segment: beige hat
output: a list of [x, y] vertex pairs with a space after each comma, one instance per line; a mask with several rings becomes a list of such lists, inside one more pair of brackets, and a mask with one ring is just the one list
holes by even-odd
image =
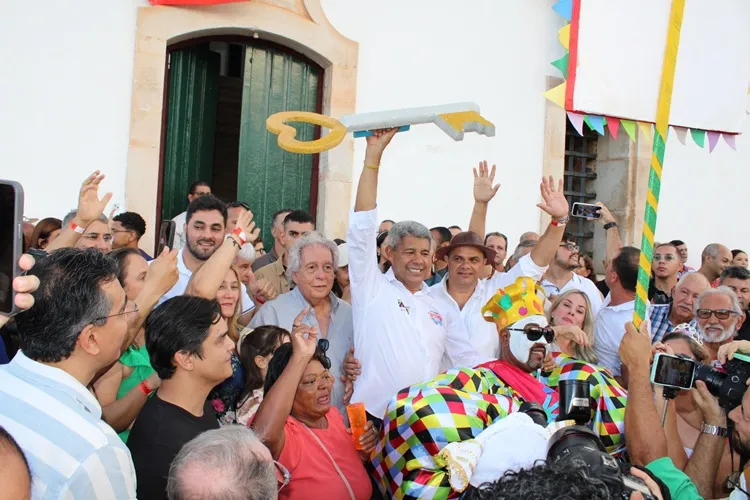
[[348, 266], [349, 262], [348, 257], [348, 248], [347, 243], [342, 243], [338, 245], [339, 258], [338, 256], [338, 266], [343, 267]]

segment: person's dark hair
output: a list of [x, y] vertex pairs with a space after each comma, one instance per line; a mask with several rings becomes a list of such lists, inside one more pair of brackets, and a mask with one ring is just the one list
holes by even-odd
[[[264, 393], [267, 394], [273, 385], [282, 374], [292, 356], [293, 350], [291, 343], [285, 343], [277, 348], [268, 366], [267, 373], [264, 385]], [[323, 365], [325, 369], [330, 369], [331, 362], [324, 352], [318, 345], [314, 354], [310, 361], [317, 360]]]
[[730, 266], [725, 269], [722, 273], [720, 277], [720, 284], [722, 284], [724, 280], [730, 278], [742, 280], [750, 280], [750, 272], [748, 269], [737, 266]]
[[193, 196], [196, 192], [197, 188], [201, 186], [205, 186], [210, 188], [210, 184], [205, 181], [199, 180], [192, 183], [189, 189], [189, 194]]
[[279, 218], [282, 214], [287, 214], [283, 217], [285, 218], [289, 213], [293, 212], [293, 209], [289, 208], [284, 208], [282, 209], [277, 211], [273, 214], [272, 219], [272, 226], [282, 226], [284, 221], [285, 220], [278, 220]]
[[129, 231], [134, 231], [136, 234], [138, 240], [146, 233], [146, 222], [138, 213], [132, 212], [125, 212], [114, 216], [112, 220], [120, 222], [125, 229]]
[[186, 213], [186, 223], [189, 223], [195, 213], [202, 211], [216, 211], [220, 212], [226, 226], [228, 215], [226, 205], [216, 197], [212, 195], [208, 195], [204, 196], [201, 196], [193, 200], [188, 206]]
[[291, 222], [299, 223], [303, 224], [305, 223], [309, 223], [314, 225], [314, 220], [312, 216], [307, 212], [300, 210], [294, 210], [287, 215], [284, 219], [284, 229]]
[[631, 246], [626, 246], [621, 248], [619, 253], [611, 263], [624, 289], [628, 291], [635, 292], [637, 283], [638, 270], [640, 254], [640, 250]]
[[[380, 255], [379, 250], [385, 241], [388, 235], [389, 231], [384, 231], [377, 235], [376, 244], [376, 263], [379, 264], [380, 262]], [[389, 261], [386, 261], [384, 265], [383, 272], [384, 274], [390, 268], [391, 264]]]
[[117, 278], [121, 286], [124, 286], [125, 277], [127, 273], [128, 259], [129, 256], [141, 256], [140, 251], [136, 248], [128, 247], [124, 247], [112, 251], [107, 255], [116, 262], [119, 270]]
[[747, 255], [747, 252], [743, 251], [745, 250], [737, 249], [733, 249], [732, 251], [731, 249], [732, 256], [734, 259], [738, 255], [742, 253]]
[[508, 243], [507, 236], [499, 232], [489, 232], [491, 233], [487, 233], [484, 239], [484, 243], [483, 243], [486, 247], [488, 239], [493, 236], [500, 237], [505, 241], [506, 247], [506, 251], [507, 249], [507, 245]]
[[101, 287], [116, 280], [119, 272], [116, 262], [96, 249], [84, 249], [64, 248], [50, 253], [46, 258], [38, 260], [28, 274], [39, 277], [40, 284], [33, 296], [35, 300], [33, 307], [15, 316], [20, 336], [20, 346], [25, 355], [34, 360], [42, 362], [58, 362], [68, 358], [72, 354], [81, 331], [88, 325], [100, 326], [105, 324], [113, 304]]
[[587, 278], [594, 283], [598, 282], [596, 281], [596, 273], [594, 267], [592, 258], [585, 254], [581, 254], [578, 258], [582, 258], [584, 263], [584, 267], [589, 271]]
[[145, 324], [145, 336], [147, 351], [149, 352], [151, 365], [162, 380], [170, 379], [175, 373], [174, 357], [179, 351], [202, 357], [202, 345], [208, 336], [210, 327], [221, 319], [220, 308], [217, 301], [199, 297], [183, 295], [171, 298], [160, 305], [148, 315]]
[[676, 247], [680, 246], [685, 245], [684, 241], [676, 239], [674, 240], [670, 240], [672, 241], [668, 242]]
[[51, 218], [44, 218], [37, 223], [31, 235], [29, 248], [42, 249], [39, 245], [39, 240], [42, 240], [48, 243], [49, 236], [55, 231], [62, 228], [62, 222], [60, 219], [49, 217]]
[[273, 325], [266, 325], [256, 328], [243, 338], [239, 348], [240, 353], [239, 357], [245, 374], [245, 386], [244, 391], [238, 400], [243, 402], [246, 397], [251, 394], [253, 390], [262, 388], [264, 384], [260, 369], [255, 362], [255, 357], [260, 356], [264, 357], [273, 353], [285, 338], [289, 338], [290, 333], [286, 329]]
[[441, 226], [430, 228], [430, 232], [435, 231], [440, 235], [440, 240], [435, 242], [438, 247], [444, 243], [450, 243], [452, 238], [452, 234], [448, 228]]
[[346, 241], [340, 238], [335, 238], [333, 241], [335, 242], [337, 246], [342, 244], [346, 243]]
[[10, 448], [10, 451], [15, 453], [20, 456], [25, 466], [26, 471], [29, 474], [29, 478], [31, 478], [31, 474], [28, 462], [22, 449], [15, 440], [7, 431], [4, 427], [0, 426], [0, 448], [6, 447]]

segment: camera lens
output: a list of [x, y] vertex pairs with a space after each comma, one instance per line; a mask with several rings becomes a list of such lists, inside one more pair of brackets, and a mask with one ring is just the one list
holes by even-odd
[[533, 421], [535, 423], [545, 428], [548, 424], [547, 415], [541, 404], [534, 402], [525, 402], [520, 406], [519, 411], [528, 415]]
[[590, 397], [590, 389], [589, 385], [586, 381], [578, 380], [563, 380], [558, 383], [560, 411], [557, 420], [562, 421], [571, 419], [575, 421], [577, 425], [585, 425], [591, 420], [592, 408]]
[[721, 392], [721, 387], [727, 376], [726, 374], [712, 368], [710, 365], [698, 364], [695, 370], [695, 380], [700, 380], [704, 382], [709, 390], [714, 396], [718, 397]]

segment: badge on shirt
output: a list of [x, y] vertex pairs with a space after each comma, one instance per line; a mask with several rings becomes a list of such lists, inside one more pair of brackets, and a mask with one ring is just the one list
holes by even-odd
[[401, 300], [402, 299], [397, 299], [398, 301], [398, 305], [401, 310], [407, 312], [405, 313], [410, 314], [410, 308], [406, 306], [405, 305]]
[[443, 326], [443, 320], [442, 316], [438, 313], [430, 310], [429, 315], [432, 321], [438, 326]]

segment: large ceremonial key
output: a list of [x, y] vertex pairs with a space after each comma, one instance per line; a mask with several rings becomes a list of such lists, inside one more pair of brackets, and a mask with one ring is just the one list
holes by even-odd
[[[495, 136], [495, 128], [493, 124], [481, 116], [479, 106], [472, 102], [459, 103], [395, 110], [349, 115], [344, 116], [339, 120], [315, 113], [293, 111], [276, 113], [267, 119], [267, 129], [272, 133], [277, 134], [279, 147], [289, 152], [311, 154], [323, 152], [333, 148], [342, 142], [347, 132], [353, 132], [355, 138], [371, 135], [373, 130], [398, 127], [400, 132], [409, 130], [412, 125], [434, 123], [455, 141], [462, 141], [465, 132], [473, 132], [490, 137]], [[295, 139], [296, 129], [286, 122], [300, 122], [323, 126], [330, 129], [328, 134], [314, 141], [299, 141]]]

